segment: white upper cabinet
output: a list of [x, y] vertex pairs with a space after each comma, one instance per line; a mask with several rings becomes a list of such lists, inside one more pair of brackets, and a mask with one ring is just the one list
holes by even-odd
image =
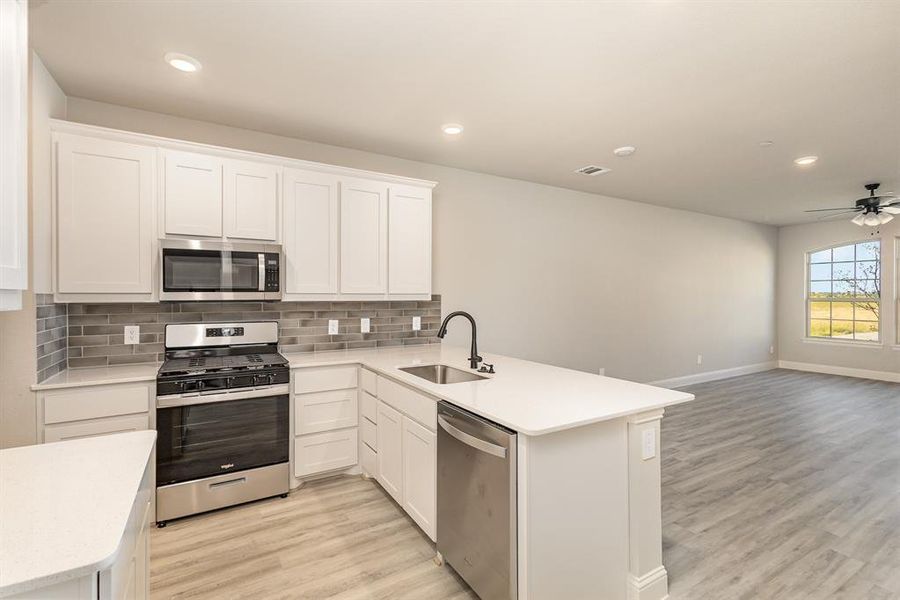
[[342, 179], [340, 189], [341, 197], [340, 210], [341, 228], [340, 293], [345, 294], [383, 294], [387, 292], [387, 244], [388, 240], [387, 223], [387, 200], [388, 184], [382, 182], [352, 179]]
[[339, 220], [338, 178], [329, 174], [286, 169], [284, 174], [283, 243], [285, 274], [285, 294], [338, 294]]
[[27, 138], [28, 126], [28, 75], [27, 2], [23, 0], [7, 0], [0, 3], [0, 119], [0, 310], [21, 309], [21, 291], [27, 288], [28, 266], [28, 217], [27, 194], [28, 148]]
[[224, 165], [224, 229], [226, 238], [235, 238], [268, 241], [276, 241], [278, 229], [278, 177], [280, 168], [274, 165], [245, 161], [227, 160]]
[[57, 199], [56, 206], [57, 246], [56, 291], [60, 294], [111, 294], [152, 295], [153, 237], [154, 225], [153, 216], [156, 149], [152, 147], [96, 138], [59, 134], [57, 148]]
[[166, 150], [163, 155], [164, 167], [164, 180], [162, 193], [164, 210], [164, 234], [214, 237], [218, 238], [222, 236], [223, 200], [223, 159], [207, 155]]
[[389, 252], [389, 280], [388, 293], [393, 294], [431, 294], [432, 208], [432, 191], [427, 188], [396, 185], [391, 185], [389, 193]]

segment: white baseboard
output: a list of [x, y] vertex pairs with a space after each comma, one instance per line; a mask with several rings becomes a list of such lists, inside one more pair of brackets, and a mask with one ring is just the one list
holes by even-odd
[[879, 371], [819, 364], [805, 363], [790, 361], [784, 361], [778, 360], [778, 368], [810, 372], [836, 375], [900, 383], [900, 373], [884, 371]]
[[777, 361], [770, 361], [768, 362], [760, 363], [725, 369], [700, 373], [679, 377], [649, 382], [648, 385], [673, 389], [695, 384], [723, 379], [771, 370], [777, 368]]
[[660, 566], [645, 574], [639, 577], [629, 573], [627, 593], [628, 600], [665, 600], [668, 598], [667, 579], [667, 572], [664, 566]]

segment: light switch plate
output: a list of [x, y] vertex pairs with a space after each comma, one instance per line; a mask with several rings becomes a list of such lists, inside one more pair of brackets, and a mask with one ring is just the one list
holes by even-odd
[[642, 460], [648, 460], [654, 458], [656, 455], [656, 433], [654, 429], [647, 429], [642, 432]]
[[339, 321], [336, 319], [330, 319], [328, 322], [328, 335], [335, 335], [339, 333]]
[[364, 333], [369, 333], [370, 331], [370, 318], [361, 318], [360, 320], [360, 324], [361, 332]]
[[138, 344], [140, 335], [140, 326], [124, 326], [124, 344]]
[[419, 316], [413, 316], [412, 321], [412, 330], [417, 331], [421, 330], [421, 317]]

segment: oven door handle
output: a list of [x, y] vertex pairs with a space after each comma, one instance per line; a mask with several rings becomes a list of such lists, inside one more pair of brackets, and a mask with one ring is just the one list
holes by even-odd
[[176, 394], [156, 397], [156, 408], [167, 408], [236, 400], [284, 395], [290, 393], [289, 383], [270, 386], [239, 391], [202, 394]]

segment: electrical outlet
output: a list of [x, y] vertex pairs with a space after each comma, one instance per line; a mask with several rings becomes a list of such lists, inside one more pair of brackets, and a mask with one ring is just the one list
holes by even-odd
[[421, 330], [421, 316], [413, 316], [412, 321], [412, 330], [417, 331]]
[[698, 354], [697, 357], [697, 364], [698, 366], [702, 365], [702, 361], [703, 359], [702, 354]]
[[770, 346], [769, 350], [769, 354], [772, 355], [775, 353], [775, 349], [774, 346]]
[[124, 326], [124, 344], [138, 344], [140, 335], [140, 326]]
[[339, 321], [336, 319], [330, 319], [328, 322], [328, 335], [335, 335], [339, 333]]
[[602, 367], [598, 369], [598, 374], [601, 376], [605, 376], [605, 368]]
[[361, 318], [360, 321], [360, 328], [362, 333], [369, 333], [370, 331], [370, 318]]
[[654, 458], [656, 455], [656, 436], [655, 429], [645, 429], [642, 433], [642, 460], [648, 460]]

